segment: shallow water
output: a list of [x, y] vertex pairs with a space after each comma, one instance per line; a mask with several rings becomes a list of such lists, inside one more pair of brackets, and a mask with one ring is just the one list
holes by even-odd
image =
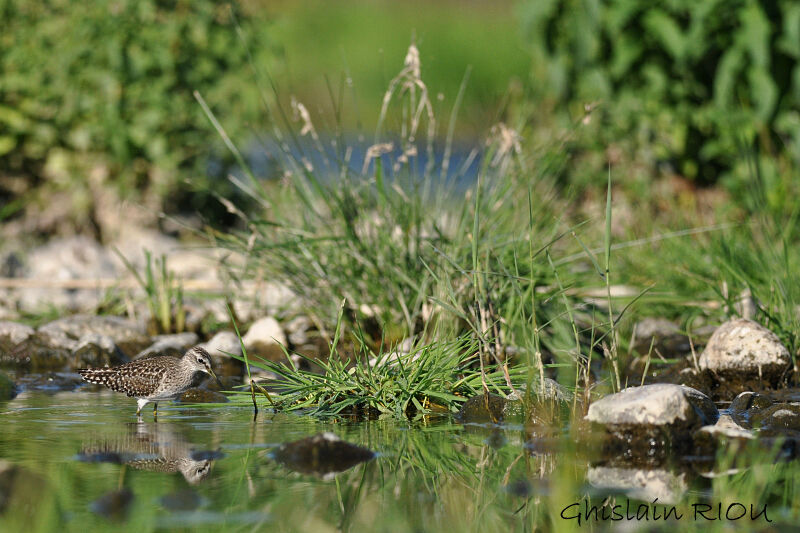
[[[475, 518], [497, 527], [525, 521], [524, 507], [529, 496], [528, 454], [521, 445], [520, 429], [489, 445], [490, 430], [477, 428], [470, 432], [446, 418], [430, 423], [319, 421], [304, 416], [260, 413], [254, 422], [251, 409], [232, 407], [191, 407], [161, 403], [157, 423], [149, 410], [140, 423], [135, 418], [135, 402], [119, 394], [73, 391], [53, 393], [27, 392], [0, 406], [0, 458], [15, 466], [12, 486], [6, 486], [6, 508], [0, 515], [0, 531], [66, 530], [77, 531], [115, 529], [137, 531], [197, 527], [201, 529], [307, 531], [384, 529], [393, 531], [467, 530]], [[376, 451], [376, 458], [334, 475], [300, 474], [272, 459], [270, 454], [278, 445], [324, 431], [331, 432], [345, 440]], [[522, 482], [522, 495], [515, 495], [504, 485]], [[490, 495], [476, 500], [476, 494]]]
[[[153, 531], [157, 530], [292, 531], [525, 531], [579, 526], [574, 518], [561, 518], [562, 511], [572, 503], [600, 505], [609, 494], [624, 505], [628, 495], [650, 502], [655, 497], [668, 504], [672, 498], [714, 502], [716, 481], [681, 469], [656, 470], [656, 493], [640, 486], [613, 486], [611, 480], [620, 470], [597, 468], [571, 442], [565, 428], [541, 438], [534, 429], [511, 425], [503, 427], [457, 424], [449, 417], [411, 422], [384, 420], [355, 422], [344, 419], [319, 420], [304, 416], [261, 412], [254, 421], [251, 409], [236, 407], [198, 407], [160, 404], [158, 422], [153, 422], [150, 411], [137, 423], [134, 401], [117, 393], [79, 391], [27, 391], [0, 407], [0, 531]], [[298, 466], [287, 466], [275, 460], [277, 446], [326, 431], [376, 452], [375, 458], [335, 474], [300, 474]], [[796, 504], [773, 507], [769, 518], [793, 521]], [[791, 480], [797, 471], [788, 469], [781, 475]]]

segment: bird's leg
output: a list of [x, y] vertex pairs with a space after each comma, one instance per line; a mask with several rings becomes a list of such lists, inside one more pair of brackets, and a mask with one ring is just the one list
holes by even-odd
[[137, 399], [137, 413], [136, 413], [138, 418], [141, 418], [141, 411], [144, 406], [148, 403], [148, 400], [144, 399]]
[[156, 402], [154, 402], [154, 409], [153, 413], [154, 417], [154, 421], [157, 421], [157, 407], [158, 403]]

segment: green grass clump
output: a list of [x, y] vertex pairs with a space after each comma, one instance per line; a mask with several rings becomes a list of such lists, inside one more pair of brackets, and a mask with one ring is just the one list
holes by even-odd
[[270, 395], [273, 406], [281, 410], [303, 410], [314, 415], [330, 415], [347, 414], [363, 416], [390, 415], [400, 418], [413, 418], [416, 414], [444, 413], [455, 411], [462, 402], [480, 391], [480, 375], [471, 365], [478, 353], [472, 340], [463, 338], [448, 342], [444, 342], [417, 347], [408, 353], [386, 352], [379, 354], [365, 350], [355, 356], [355, 362], [334, 350], [326, 361], [312, 361], [321, 367], [322, 373], [299, 369], [288, 363], [250, 362], [251, 366], [259, 367], [275, 373], [278, 377]]
[[145, 293], [145, 298], [150, 314], [148, 322], [148, 329], [151, 334], [179, 333], [184, 331], [186, 326], [186, 310], [184, 306], [184, 294], [182, 284], [175, 279], [174, 273], [168, 269], [167, 259], [164, 255], [154, 260], [149, 250], [144, 250], [145, 260], [143, 274], [139, 273], [135, 266], [116, 249], [115, 251], [128, 270], [133, 274], [136, 280]]

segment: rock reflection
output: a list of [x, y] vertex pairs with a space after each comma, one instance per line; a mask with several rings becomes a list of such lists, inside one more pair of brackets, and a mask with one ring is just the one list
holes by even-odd
[[132, 491], [126, 488], [109, 492], [89, 504], [89, 509], [94, 513], [115, 521], [124, 521], [127, 517], [131, 504], [134, 499], [134, 495]]
[[367, 449], [344, 441], [334, 434], [326, 432], [293, 442], [286, 443], [271, 452], [270, 457], [290, 470], [305, 474], [319, 475], [326, 478], [347, 470], [363, 462], [370, 460], [375, 456], [374, 452]]
[[657, 498], [659, 502], [668, 504], [677, 503], [686, 493], [689, 488], [685, 473], [676, 473], [661, 469], [649, 470], [645, 469], [608, 467], [591, 467], [587, 474], [587, 481], [592, 485], [599, 488], [624, 491], [628, 497], [646, 501], [651, 501]]
[[196, 484], [208, 477], [213, 462], [223, 456], [222, 452], [197, 450], [195, 445], [186, 439], [174, 424], [135, 422], [127, 425], [127, 432], [113, 437], [97, 438], [85, 441], [77, 457], [79, 461], [122, 464], [141, 470], [170, 473], [180, 472], [189, 484]]

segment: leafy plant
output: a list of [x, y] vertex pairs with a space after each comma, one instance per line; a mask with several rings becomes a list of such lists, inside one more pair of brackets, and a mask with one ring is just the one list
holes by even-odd
[[[755, 146], [758, 153], [787, 156], [793, 162], [800, 160], [800, 118], [797, 112], [800, 90], [800, 6], [791, 1], [746, 0], [698, 2], [680, 0], [657, 4], [641, 0], [552, 0], [524, 2], [520, 9], [523, 16], [526, 40], [533, 58], [533, 74], [540, 99], [554, 99], [556, 109], [600, 102], [591, 130], [581, 142], [592, 143], [590, 150], [604, 150], [612, 143], [636, 139], [650, 155], [650, 164], [669, 162], [677, 173], [701, 183], [714, 183], [736, 170], [737, 181], [728, 184], [736, 189], [750, 176], [740, 172], [743, 147]], [[775, 187], [786, 187], [795, 177], [777, 174]]]
[[[37, 197], [43, 202], [58, 192], [71, 202], [69, 213], [85, 226], [105, 193], [141, 201], [152, 208], [172, 210], [188, 199], [177, 185], [191, 175], [195, 190], [215, 185], [207, 178], [208, 162], [216, 138], [193, 99], [192, 90], [202, 90], [213, 107], [231, 117], [229, 127], [240, 131], [259, 114], [258, 93], [252, 83], [248, 55], [239, 42], [236, 24], [245, 32], [265, 24], [256, 11], [237, 7], [238, 19], [229, 6], [210, 1], [102, 0], [97, 2], [1, 0], [0, 11], [3, 21], [0, 51], [0, 174], [24, 176], [32, 186], [23, 192], [26, 206], [34, 206]], [[200, 196], [191, 198], [194, 208], [214, 209], [218, 204]], [[257, 47], [253, 59], [265, 63], [270, 61], [270, 48]], [[19, 185], [8, 190], [12, 197], [20, 192]], [[0, 217], [7, 216], [11, 204], [0, 211]], [[0, 198], [5, 194], [0, 181]], [[169, 204], [160, 204], [169, 195]]]
[[[479, 353], [474, 339], [467, 337], [414, 347], [406, 353], [401, 353], [398, 348], [374, 353], [362, 339], [353, 360], [342, 352], [339, 345], [344, 307], [343, 301], [329, 357], [322, 361], [313, 360], [322, 369], [321, 373], [302, 370], [289, 363], [250, 360], [247, 365], [264, 369], [277, 374], [277, 381], [270, 385], [277, 394], [269, 397], [263, 390], [273, 407], [284, 410], [306, 410], [314, 414], [334, 415], [341, 414], [387, 414], [402, 418], [416, 413], [426, 414], [432, 411], [448, 412], [455, 409], [458, 404], [477, 392], [481, 377], [471, 363]], [[255, 396], [251, 385], [250, 396], [255, 404]], [[239, 398], [244, 401], [246, 393]]]

